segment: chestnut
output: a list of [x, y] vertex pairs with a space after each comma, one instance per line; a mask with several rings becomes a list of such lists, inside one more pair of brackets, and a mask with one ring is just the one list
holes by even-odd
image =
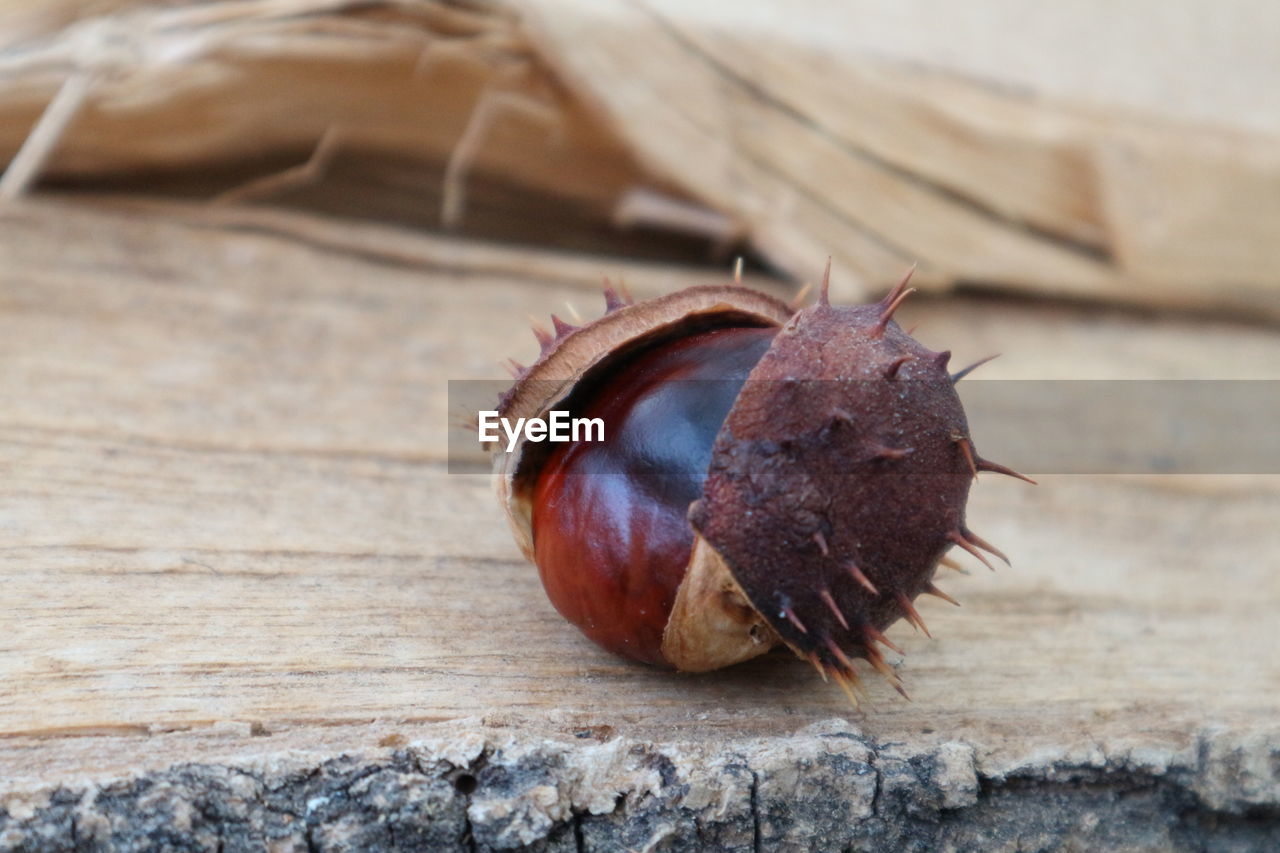
[[854, 659], [863, 658], [902, 693], [902, 683], [880, 652], [886, 627], [903, 617], [928, 634], [912, 602], [922, 592], [952, 600], [932, 583], [935, 572], [957, 545], [990, 565], [981, 551], [1007, 557], [966, 528], [964, 510], [971, 481], [983, 470], [1025, 477], [977, 455], [954, 384], [965, 372], [947, 373], [949, 353], [929, 351], [896, 324], [893, 313], [909, 293], [910, 273], [879, 303], [848, 308], [829, 304], [829, 263], [816, 304], [801, 310], [738, 284], [692, 288], [636, 304], [605, 283], [605, 316], [577, 328], [553, 316], [554, 333], [535, 327], [543, 352], [529, 368], [515, 366], [516, 381], [498, 403], [503, 419], [534, 418], [556, 409], [604, 423], [604, 440], [553, 443], [519, 440], [496, 451], [495, 482], [518, 543], [537, 568], [552, 605], [590, 639], [612, 652], [654, 665], [701, 672], [745, 661], [781, 643], [837, 681], [856, 703]]

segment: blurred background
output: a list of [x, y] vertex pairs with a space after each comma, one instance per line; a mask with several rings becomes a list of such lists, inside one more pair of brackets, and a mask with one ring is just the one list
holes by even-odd
[[7, 198], [35, 189], [63, 194], [178, 198], [223, 206], [260, 205], [509, 243], [723, 267], [738, 252], [766, 271], [796, 281], [811, 278], [830, 253], [849, 297], [884, 287], [912, 262], [921, 264], [916, 283], [942, 289], [956, 286], [1275, 317], [1280, 224], [1280, 110], [1275, 106], [1280, 9], [1261, 0], [1109, 3], [1091, 0], [1051, 9], [1002, 0], [956, 6], [938, 2], [681, 3], [457, 2], [2, 0], [0, 9], [0, 162], [18, 156], [2, 187]]

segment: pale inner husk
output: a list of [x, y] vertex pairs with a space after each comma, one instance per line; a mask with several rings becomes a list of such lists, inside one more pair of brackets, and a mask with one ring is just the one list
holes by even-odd
[[762, 615], [753, 608], [718, 553], [701, 537], [697, 535], [686, 575], [680, 586], [663, 638], [662, 655], [680, 671], [703, 672], [721, 668], [753, 658], [767, 652], [779, 642], [779, 638]]

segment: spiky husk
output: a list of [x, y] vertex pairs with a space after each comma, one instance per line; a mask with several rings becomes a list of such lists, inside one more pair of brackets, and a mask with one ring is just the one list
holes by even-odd
[[[979, 549], [1005, 556], [966, 528], [964, 514], [969, 485], [980, 470], [1030, 479], [977, 455], [954, 384], [978, 364], [948, 375], [948, 353], [928, 351], [891, 319], [906, 295], [910, 272], [881, 303], [857, 307], [829, 306], [825, 276], [818, 305], [796, 312], [774, 299], [741, 287], [695, 288], [635, 306], [606, 283], [606, 316], [579, 328], [553, 317], [554, 333], [534, 327], [543, 352], [529, 369], [515, 365], [518, 380], [500, 402], [504, 416], [539, 416], [570, 394], [577, 383], [625, 365], [626, 353], [693, 330], [738, 323], [783, 327], [741, 391], [716, 439], [702, 497], [688, 511], [696, 542], [663, 638], [661, 657], [677, 668], [695, 671], [716, 668], [755, 656], [779, 640], [844, 689], [856, 704], [858, 680], [852, 660], [863, 657], [905, 695], [895, 671], [884, 661], [881, 645], [902, 653], [882, 632], [901, 617], [928, 633], [912, 601], [922, 593], [954, 601], [931, 582], [937, 566], [958, 566], [944, 552], [957, 545], [990, 565]], [[500, 454], [495, 466], [499, 491], [521, 546], [532, 559], [529, 495], [539, 464], [520, 448], [513, 454]]]
[[964, 510], [972, 474], [966, 455], [969, 427], [946, 367], [946, 354], [927, 350], [886, 317], [894, 303], [849, 308], [818, 304], [799, 313], [783, 328], [748, 379], [717, 439], [703, 497], [689, 512], [694, 529], [718, 552], [749, 600], [790, 648], [828, 670], [851, 676], [850, 658], [864, 658], [875, 664], [882, 658], [877, 641], [885, 627], [904, 617], [923, 626], [910, 602], [929, 589], [938, 561], [964, 528]]

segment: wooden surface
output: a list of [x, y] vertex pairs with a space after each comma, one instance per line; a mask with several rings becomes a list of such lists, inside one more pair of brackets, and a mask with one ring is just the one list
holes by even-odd
[[[683, 677], [623, 662], [591, 646], [555, 614], [511, 540], [486, 477], [446, 473], [447, 379], [496, 378], [499, 359], [535, 352], [526, 317], [564, 308], [596, 311], [595, 275], [625, 276], [642, 294], [706, 280], [709, 274], [494, 248], [286, 214], [159, 204], [118, 206], [36, 200], [0, 208], [0, 846], [68, 825], [84, 839], [110, 837], [110, 796], [123, 782], [195, 760], [199, 766], [160, 787], [177, 797], [226, 766], [292, 779], [345, 753], [352, 763], [410, 761], [431, 785], [469, 768], [481, 787], [444, 785], [481, 847], [553, 841], [586, 816], [630, 833], [670, 780], [637, 781], [636, 756], [660, 752], [682, 773], [710, 773], [694, 794], [748, 796], [724, 756], [748, 754], [757, 848], [763, 790], [794, 804], [811, 754], [857, 748], [884, 786], [895, 756], [925, 755], [940, 768], [961, 754], [961, 794], [941, 771], [910, 790], [931, 792], [930, 809], [971, 807], [957, 826], [1023, 790], [1042, 798], [1112, 790], [1175, 791], [1151, 806], [1157, 830], [1171, 801], [1198, 817], [1188, 833], [1232, 825], [1250, 845], [1276, 831], [1280, 622], [1280, 478], [1044, 476], [1038, 488], [984, 476], [970, 501], [971, 526], [1012, 555], [1014, 568], [943, 578], [963, 607], [921, 602], [935, 641], [899, 624], [888, 633], [908, 652], [901, 666], [913, 703], [870, 677], [871, 703], [860, 712], [785, 653], [712, 674]], [[1280, 338], [1267, 326], [988, 299], [917, 299], [902, 310], [926, 345], [954, 348], [956, 364], [999, 350], [987, 378], [1279, 378]], [[532, 754], [558, 756], [547, 782], [487, 786], [505, 756], [528, 771]], [[1103, 831], [1080, 817], [1079, 837]]]

